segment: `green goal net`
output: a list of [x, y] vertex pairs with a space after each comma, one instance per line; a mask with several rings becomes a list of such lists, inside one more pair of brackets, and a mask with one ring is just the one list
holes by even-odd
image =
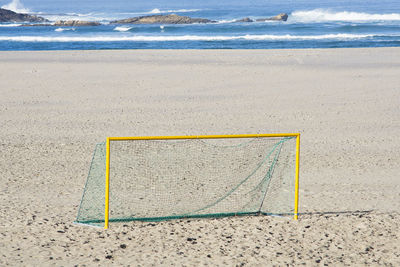
[[[109, 168], [108, 221], [113, 222], [142, 221], [156, 221], [172, 219], [265, 214], [295, 214], [296, 164], [296, 136], [270, 137], [242, 137], [234, 136], [223, 138], [186, 138], [170, 139], [109, 139], [109, 147], [106, 142], [97, 144], [94, 153], [76, 221], [78, 223], [101, 225], [105, 224], [106, 196], [106, 169]], [[107, 165], [107, 148], [109, 153], [109, 165]]]

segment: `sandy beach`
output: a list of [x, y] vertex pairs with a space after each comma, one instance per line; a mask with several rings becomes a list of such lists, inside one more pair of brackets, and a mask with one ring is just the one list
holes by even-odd
[[[400, 266], [400, 48], [358, 48], [354, 49], [245, 50], [159, 50], [0, 52], [0, 266], [7, 266], [200, 266], [328, 265], [332, 266], [379, 265]], [[301, 132], [300, 215], [298, 222], [288, 217], [257, 216], [233, 218], [167, 221], [156, 223], [112, 223], [109, 230], [72, 224], [76, 217], [95, 144], [104, 141], [107, 136], [189, 135], [279, 133]]]

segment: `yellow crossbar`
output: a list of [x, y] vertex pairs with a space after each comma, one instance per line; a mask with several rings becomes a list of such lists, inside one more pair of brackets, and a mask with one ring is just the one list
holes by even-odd
[[268, 137], [296, 137], [300, 135], [299, 133], [280, 133], [278, 134], [253, 134], [231, 135], [209, 135], [187, 136], [157, 136], [135, 137], [109, 137], [110, 142], [111, 141], [117, 141], [138, 140], [161, 140], [182, 139], [210, 139], [231, 138], [247, 138]]

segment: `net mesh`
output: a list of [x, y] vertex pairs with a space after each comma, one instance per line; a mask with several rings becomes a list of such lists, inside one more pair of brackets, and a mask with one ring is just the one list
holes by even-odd
[[[296, 137], [285, 137], [283, 138], [252, 138], [194, 139], [172, 140], [142, 140], [110, 141], [110, 193], [109, 202], [110, 208], [109, 221], [155, 221], [179, 218], [227, 216], [233, 215], [268, 214], [293, 214], [295, 183], [295, 153]], [[78, 214], [77, 222], [93, 224], [104, 222], [106, 144], [102, 143], [96, 146]]]

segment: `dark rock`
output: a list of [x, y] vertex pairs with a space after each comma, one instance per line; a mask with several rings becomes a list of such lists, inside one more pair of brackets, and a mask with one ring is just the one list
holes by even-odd
[[373, 247], [370, 246], [366, 248], [365, 251], [368, 252], [374, 249], [373, 248]]
[[207, 19], [197, 18], [193, 18], [185, 16], [181, 16], [174, 14], [170, 14], [168, 15], [156, 15], [136, 17], [126, 19], [111, 21], [110, 24], [182, 24], [205, 23], [215, 23], [216, 21], [209, 20]]
[[33, 15], [17, 13], [9, 10], [0, 8], [0, 22], [48, 22], [48, 20], [42, 17], [37, 16]]
[[257, 21], [287, 21], [288, 18], [288, 14], [284, 13], [282, 13], [278, 15], [273, 17], [267, 18], [263, 18], [255, 20]]
[[46, 23], [44, 24], [24, 24], [20, 26], [23, 27], [31, 27], [50, 26], [67, 27], [71, 27], [90, 26], [98, 26], [102, 24], [98, 22], [86, 21], [80, 21], [76, 20], [66, 21], [59, 20], [61, 21], [57, 21], [53, 24]]
[[98, 22], [88, 21], [80, 21], [76, 20], [66, 21], [59, 20], [61, 21], [56, 21], [54, 24], [54, 26], [66, 26], [71, 27], [88, 26], [98, 26], [102, 24]]
[[253, 20], [247, 17], [239, 20], [236, 20], [236, 22], [253, 22]]

